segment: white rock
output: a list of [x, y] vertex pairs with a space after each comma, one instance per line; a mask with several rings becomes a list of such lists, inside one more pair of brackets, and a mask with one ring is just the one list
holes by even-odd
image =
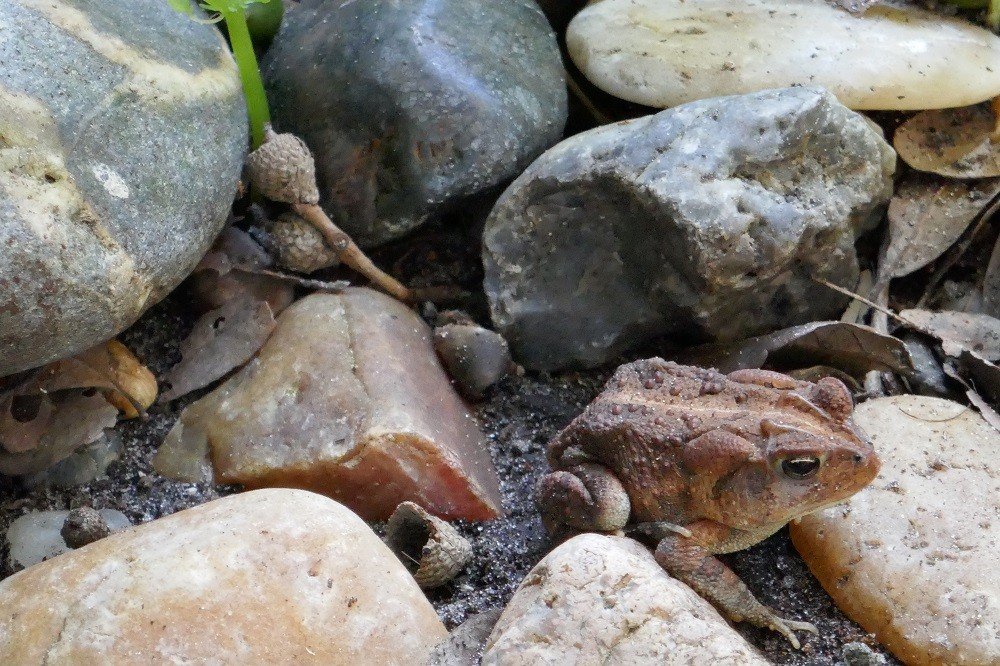
[[257, 491], [224, 498], [111, 536], [20, 572], [0, 583], [0, 664], [424, 664], [434, 646], [448, 634], [409, 573], [365, 523], [339, 503], [308, 492], [282, 489]]
[[1000, 435], [977, 414], [963, 405], [937, 398], [906, 395], [869, 401], [855, 408], [854, 422], [869, 434], [883, 463], [878, 479], [844, 505], [807, 516], [791, 528], [793, 541], [819, 580], [844, 612], [872, 632], [907, 665], [1000, 665], [1000, 574], [996, 565], [1000, 539]]
[[818, 85], [828, 88], [846, 105], [855, 109], [926, 109], [970, 105], [1000, 94], [1000, 39], [984, 29], [911, 6], [877, 5], [858, 17], [821, 0], [606, 0], [592, 4], [571, 21], [566, 40], [571, 58], [591, 82], [607, 92], [630, 101], [658, 107], [669, 107], [699, 99], [795, 85]]
[[[9, 556], [11, 565], [16, 568], [25, 568], [72, 550], [66, 544], [61, 534], [61, 530], [69, 511], [61, 510], [28, 513], [14, 520], [9, 527], [6, 536], [9, 547]], [[118, 532], [131, 526], [129, 519], [119, 511], [111, 509], [101, 509], [100, 513], [112, 532]]]
[[573, 664], [577, 666], [604, 664], [650, 664], [665, 665], [712, 664], [716, 666], [762, 666], [768, 663], [701, 597], [665, 572], [645, 547], [630, 539], [585, 533], [560, 545], [529, 572], [498, 621], [488, 641], [482, 662], [484, 666], [550, 664]]

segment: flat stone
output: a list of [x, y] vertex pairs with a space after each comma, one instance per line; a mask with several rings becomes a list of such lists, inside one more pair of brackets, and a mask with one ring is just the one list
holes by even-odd
[[0, 377], [72, 355], [118, 334], [176, 286], [190, 272], [223, 225], [234, 196], [247, 141], [246, 113], [237, 68], [217, 29], [176, 13], [167, 2], [122, 0], [8, 0], [0, 5], [0, 248]]
[[891, 194], [895, 154], [869, 121], [840, 104], [830, 93], [817, 88], [790, 88], [696, 102], [640, 119], [604, 126], [569, 138], [544, 154], [507, 189], [487, 219], [484, 235], [485, 288], [496, 327], [512, 347], [516, 360], [531, 368], [547, 370], [600, 364], [656, 335], [729, 341], [813, 321], [838, 318], [847, 298], [814, 281], [814, 276], [853, 289], [859, 274], [854, 242], [877, 223]]
[[534, 0], [493, 0], [484, 3], [461, 0], [367, 0], [363, 2], [304, 1], [286, 13], [285, 20], [266, 57], [263, 69], [276, 128], [302, 136], [315, 155], [322, 204], [333, 220], [365, 247], [394, 240], [465, 198], [492, 189], [519, 174], [539, 153], [560, 140], [568, 112], [563, 68], [555, 36]]
[[[11, 567], [17, 569], [26, 568], [72, 550], [66, 543], [60, 531], [70, 511], [53, 511], [31, 512], [20, 517], [13, 521], [8, 528], [6, 537], [9, 548], [9, 560]], [[112, 509], [103, 509], [99, 512], [112, 532], [118, 532], [132, 526], [129, 520], [122, 512]]]
[[607, 92], [630, 101], [663, 108], [705, 98], [796, 85], [825, 86], [846, 105], [855, 109], [911, 110], [966, 106], [1000, 95], [1000, 38], [981, 27], [907, 4], [880, 4], [857, 16], [822, 0], [747, 0], [734, 4], [726, 0], [608, 0], [592, 3], [574, 18], [567, 31], [567, 46], [572, 59], [589, 80]]
[[551, 664], [574, 664], [580, 666], [607, 664], [651, 664], [670, 665], [709, 664], [727, 666], [763, 666], [769, 663], [704, 600], [684, 584], [668, 575], [655, 561], [649, 550], [633, 540], [586, 533], [571, 539], [552, 551], [527, 575], [502, 614], [488, 640], [482, 662], [484, 666]]
[[227, 664], [268, 663], [338, 664], [425, 663], [433, 646], [447, 637], [447, 632], [407, 571], [362, 520], [341, 505], [312, 493], [292, 490], [265, 490], [228, 497], [124, 531], [30, 568], [0, 582], [0, 662], [12, 664], [71, 663], [204, 663]]
[[[216, 483], [239, 483], [251, 488], [274, 486], [305, 488], [336, 498], [369, 520], [385, 520], [401, 502], [411, 500], [440, 517], [484, 520], [496, 517], [501, 509], [498, 483], [485, 440], [472, 413], [455, 392], [433, 352], [430, 328], [412, 311], [398, 301], [370, 289], [350, 288], [339, 294], [315, 294], [302, 299], [283, 312], [272, 335], [253, 361], [213, 392], [186, 409], [158, 453], [154, 465], [161, 474], [192, 480], [189, 474], [213, 473]], [[201, 462], [208, 453], [212, 463]]]
[[870, 436], [883, 464], [877, 480], [844, 504], [804, 518], [790, 529], [794, 544], [836, 604], [908, 665], [967, 664], [1000, 664], [1000, 578], [997, 574], [997, 553], [1000, 546], [1000, 434], [969, 407], [939, 398], [903, 395], [864, 402], [854, 412], [854, 422]]

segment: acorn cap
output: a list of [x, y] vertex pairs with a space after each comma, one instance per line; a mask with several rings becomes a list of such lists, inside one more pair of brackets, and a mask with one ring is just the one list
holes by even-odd
[[337, 265], [339, 261], [339, 254], [327, 245], [321, 232], [312, 225], [294, 213], [286, 212], [271, 222], [268, 227], [269, 238], [278, 255], [278, 262], [282, 267], [297, 272], [306, 274]]
[[265, 142], [258, 148], [249, 154], [246, 161], [247, 174], [252, 186], [269, 199], [274, 201], [292, 204], [316, 204], [320, 201], [316, 180], [314, 159], [304, 141], [290, 133], [275, 133], [269, 125], [265, 129]]
[[385, 540], [389, 547], [412, 573], [415, 580], [421, 588], [426, 589], [440, 586], [454, 578], [472, 558], [472, 546], [451, 524], [432, 515], [414, 502], [403, 502], [396, 509], [388, 521]]

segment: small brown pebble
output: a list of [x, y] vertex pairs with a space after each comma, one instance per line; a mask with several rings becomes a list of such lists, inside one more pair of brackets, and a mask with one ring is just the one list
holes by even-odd
[[71, 511], [65, 521], [60, 533], [67, 545], [72, 548], [80, 548], [110, 535], [110, 530], [103, 516], [96, 510], [90, 507], [81, 507]]

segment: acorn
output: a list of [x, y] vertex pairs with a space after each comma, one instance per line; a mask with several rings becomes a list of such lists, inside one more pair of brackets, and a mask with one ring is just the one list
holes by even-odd
[[414, 502], [402, 502], [389, 519], [386, 531], [386, 542], [389, 547], [411, 572], [418, 585], [424, 589], [438, 587], [450, 581], [462, 570], [472, 557], [472, 546], [451, 524], [432, 515]]
[[246, 161], [247, 175], [253, 187], [266, 197], [274, 201], [292, 204], [305, 204], [314, 205], [319, 203], [319, 193], [316, 182], [315, 165], [313, 157], [305, 142], [294, 134], [286, 133], [277, 134], [268, 124], [265, 128], [265, 140], [259, 148], [249, 154]]
[[322, 234], [317, 228], [294, 213], [286, 212], [270, 223], [268, 227], [270, 238], [278, 255], [278, 263], [286, 269], [300, 273], [307, 274], [339, 264], [339, 254], [327, 244]]

